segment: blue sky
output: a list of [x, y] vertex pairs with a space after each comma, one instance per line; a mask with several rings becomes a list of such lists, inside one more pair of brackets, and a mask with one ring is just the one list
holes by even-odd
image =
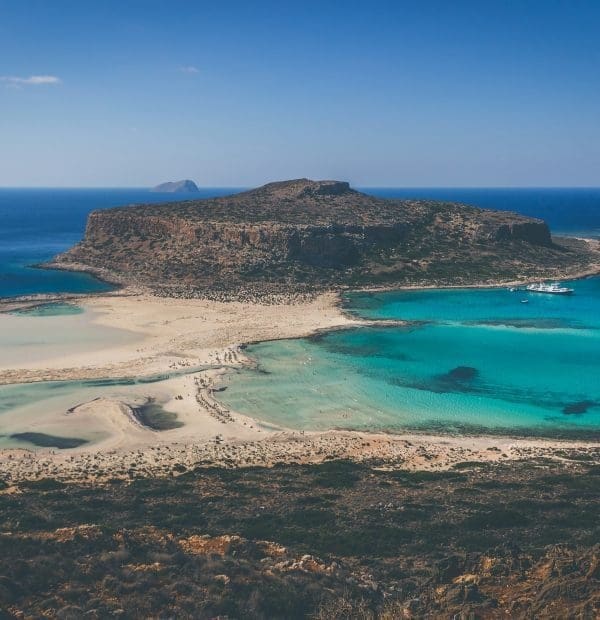
[[300, 177], [345, 179], [358, 186], [600, 186], [600, 2], [596, 0], [363, 1], [243, 2], [40, 0], [0, 0], [0, 186], [146, 186], [170, 179], [191, 178], [203, 186], [251, 186], [271, 180]]

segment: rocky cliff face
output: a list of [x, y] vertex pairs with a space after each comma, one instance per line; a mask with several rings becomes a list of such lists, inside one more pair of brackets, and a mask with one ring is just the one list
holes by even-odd
[[122, 281], [139, 283], [172, 294], [194, 295], [216, 290], [290, 291], [338, 286], [355, 286], [417, 282], [462, 282], [520, 276], [526, 271], [550, 267], [564, 259], [565, 252], [554, 245], [546, 223], [511, 213], [487, 211], [453, 203], [385, 200], [359, 193], [340, 181], [313, 182], [305, 179], [272, 184], [251, 191], [217, 199], [128, 207], [94, 212], [90, 215], [84, 240], [57, 260], [64, 268], [76, 264], [109, 273]]

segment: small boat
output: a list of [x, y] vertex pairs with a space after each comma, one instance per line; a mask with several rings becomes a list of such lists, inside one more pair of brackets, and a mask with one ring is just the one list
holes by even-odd
[[574, 289], [562, 286], [557, 282], [555, 282], [548, 284], [540, 282], [540, 283], [531, 284], [526, 287], [526, 290], [530, 292], [559, 295], [570, 295], [574, 293]]
[[522, 299], [520, 303], [525, 304], [529, 303], [529, 300], [527, 299]]

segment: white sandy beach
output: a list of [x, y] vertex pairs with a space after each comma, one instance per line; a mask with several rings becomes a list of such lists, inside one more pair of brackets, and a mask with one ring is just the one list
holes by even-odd
[[[38, 349], [31, 347], [27, 361], [12, 362], [3, 355], [0, 359], [0, 384], [39, 381], [143, 376], [180, 368], [210, 365], [234, 365], [240, 363], [238, 349], [243, 343], [308, 335], [318, 330], [360, 324], [343, 314], [339, 308], [336, 294], [324, 294], [311, 301], [272, 305], [241, 302], [224, 302], [162, 298], [148, 295], [124, 295], [92, 296], [79, 299], [76, 303], [92, 313], [92, 321], [99, 329], [124, 330], [122, 344], [114, 336], [103, 346], [94, 346], [82, 352], [77, 344], [70, 348], [53, 342], [41, 343]], [[35, 319], [45, 321], [44, 330], [63, 323], [72, 324], [76, 316]], [[1, 321], [15, 322], [15, 317], [0, 314]], [[19, 317], [21, 321], [33, 320]]]

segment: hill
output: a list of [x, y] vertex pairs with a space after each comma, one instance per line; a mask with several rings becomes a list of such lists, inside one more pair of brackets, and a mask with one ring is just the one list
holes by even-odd
[[381, 467], [381, 462], [360, 464], [339, 460], [312, 466], [292, 465], [234, 468], [200, 467], [155, 478], [142, 478], [134, 468], [107, 483], [66, 483], [49, 478], [9, 487], [1, 496], [4, 530], [0, 535], [0, 605], [6, 618], [269, 618], [312, 619], [473, 618], [597, 618], [600, 599], [599, 523], [596, 512], [600, 478], [592, 448], [585, 453], [562, 452], [563, 463], [548, 459], [526, 460], [486, 467], [472, 462], [450, 471], [410, 471]]
[[146, 286], [159, 294], [182, 296], [227, 295], [231, 296], [310, 292], [329, 288], [425, 284], [467, 284], [539, 277], [557, 277], [585, 269], [596, 259], [583, 241], [553, 239], [545, 222], [508, 212], [485, 210], [456, 203], [416, 200], [385, 200], [356, 191], [344, 182], [300, 179], [269, 184], [253, 190], [219, 198], [114, 208], [90, 213], [83, 241], [54, 261], [53, 266], [90, 271], [115, 281]]

